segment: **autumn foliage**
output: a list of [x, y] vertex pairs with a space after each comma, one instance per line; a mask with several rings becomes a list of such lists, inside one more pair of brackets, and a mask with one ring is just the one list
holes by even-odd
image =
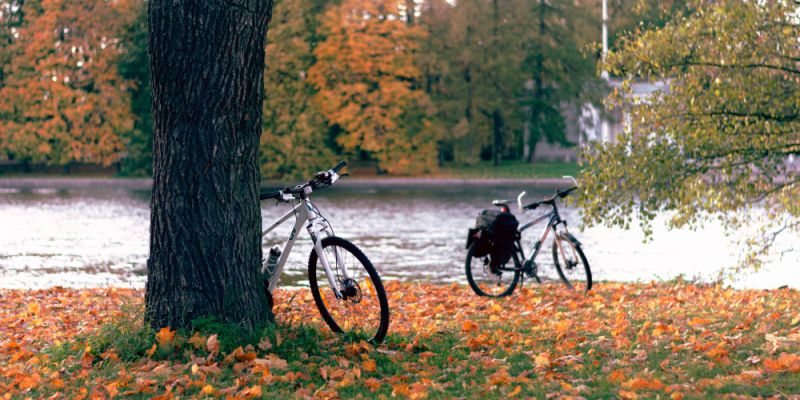
[[119, 160], [123, 155], [124, 145], [120, 135], [132, 129], [133, 123], [129, 97], [126, 91], [134, 83], [125, 81], [117, 71], [116, 63], [124, 49], [119, 37], [132, 12], [130, 2], [123, 0], [108, 2], [65, 0], [43, 0], [24, 4], [25, 18], [19, 27], [13, 29], [13, 41], [2, 48], [9, 60], [3, 67], [3, 78], [0, 82], [0, 158], [64, 165], [74, 161], [109, 165]]
[[431, 107], [429, 99], [420, 87], [422, 75], [415, 62], [415, 54], [425, 33], [419, 26], [410, 25], [400, 19], [399, 3], [382, 0], [347, 0], [329, 9], [322, 18], [322, 29], [326, 39], [315, 48], [317, 63], [309, 70], [309, 80], [319, 89], [314, 99], [330, 123], [338, 126], [344, 131], [335, 139], [349, 152], [367, 151], [373, 155], [389, 173], [427, 172], [436, 167], [436, 134], [431, 129], [431, 123], [425, 111]]
[[[124, 289], [1, 291], [3, 306], [0, 310], [0, 390], [6, 397], [105, 398], [136, 395], [146, 397], [290, 398], [390, 397], [419, 399], [444, 397], [537, 398], [657, 398], [764, 397], [800, 393], [800, 293], [793, 290], [745, 291], [675, 282], [644, 285], [605, 283], [587, 295], [571, 292], [556, 284], [527, 287], [508, 299], [493, 300], [475, 297], [466, 286], [387, 282], [393, 313], [391, 331], [386, 344], [376, 347], [332, 335], [319, 319], [308, 290], [284, 290], [276, 293], [278, 327], [250, 340], [234, 340], [211, 329], [180, 333], [168, 328], [142, 333], [140, 316], [129, 312], [140, 306], [141, 293]], [[133, 335], [141, 336], [138, 350], [130, 350]], [[109, 326], [115, 327], [115, 335], [107, 336]]]
[[[338, 2], [311, 0], [277, 0], [267, 36], [261, 152], [261, 174], [268, 178], [305, 176], [343, 157], [377, 162], [377, 171], [395, 174], [421, 174], [434, 170], [444, 162], [471, 163], [491, 157], [520, 159], [539, 139], [568, 145], [559, 111], [562, 104], [577, 106], [596, 97], [594, 60], [581, 52], [581, 46], [597, 38], [589, 29], [574, 30], [567, 27], [585, 26], [585, 7], [569, 0], [544, 3], [468, 1], [450, 3], [439, 0], [396, 2], [381, 0], [349, 0]], [[152, 132], [147, 52], [146, 0], [120, 0], [85, 2], [74, 0], [0, 0], [0, 161], [62, 165], [73, 163], [119, 164], [122, 174], [150, 173]], [[539, 32], [525, 28], [544, 15]], [[528, 88], [530, 80], [538, 82], [534, 93]]]

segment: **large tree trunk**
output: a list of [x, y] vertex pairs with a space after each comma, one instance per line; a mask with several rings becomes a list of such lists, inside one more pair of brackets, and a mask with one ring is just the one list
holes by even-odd
[[269, 320], [272, 316], [259, 276], [261, 257], [258, 148], [261, 129], [264, 53], [267, 26], [273, 1], [249, 0], [228, 1], [212, 0], [151, 0], [149, 6], [149, 46], [154, 128], [154, 184], [151, 205], [150, 253], [145, 299], [147, 320], [154, 327], [187, 327], [196, 318], [209, 316], [252, 328]]

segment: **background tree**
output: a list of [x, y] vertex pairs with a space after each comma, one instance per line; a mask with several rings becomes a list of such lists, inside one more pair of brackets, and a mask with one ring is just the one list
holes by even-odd
[[[19, 36], [19, 29], [22, 25], [24, 20], [25, 11], [23, 6], [26, 4], [26, 0], [2, 0], [0, 3], [0, 66], [4, 66], [9, 64], [14, 53], [12, 49], [12, 45]], [[2, 87], [4, 74], [3, 68], [0, 68], [0, 87]], [[28, 8], [37, 6], [35, 1], [27, 0]]]
[[420, 173], [436, 168], [436, 134], [430, 130], [430, 101], [419, 85], [421, 73], [415, 62], [414, 56], [424, 32], [415, 25], [408, 25], [401, 18], [397, 3], [384, 0], [344, 0], [341, 4], [331, 7], [325, 14], [322, 21], [322, 31], [325, 38], [314, 51], [318, 62], [309, 70], [309, 78], [319, 91], [315, 96], [315, 101], [331, 126], [342, 131], [335, 139], [345, 150], [354, 154], [365, 152], [380, 162], [380, 167], [391, 173]]
[[154, 181], [151, 207], [150, 250], [145, 298], [147, 320], [154, 327], [187, 327], [195, 318], [210, 316], [252, 328], [268, 320], [271, 315], [259, 274], [262, 258], [258, 152], [263, 101], [264, 48], [272, 1], [246, 0], [234, 7], [222, 0], [187, 1], [153, 0], [149, 6], [149, 40], [150, 68], [153, 93], [154, 143]]
[[719, 216], [728, 227], [735, 227], [762, 218], [766, 218], [759, 247], [752, 248], [746, 262], [766, 251], [775, 239], [771, 233], [798, 227], [798, 178], [796, 165], [788, 163], [789, 157], [800, 153], [800, 49], [797, 44], [800, 28], [797, 19], [797, 6], [792, 2], [707, 2], [698, 0], [690, 3], [692, 11], [667, 23], [663, 28], [625, 39], [608, 60], [612, 73], [632, 79], [667, 79], [670, 83], [669, 91], [657, 94], [646, 102], [629, 102], [623, 91], [613, 100], [630, 111], [633, 129], [614, 144], [594, 147], [585, 153], [587, 163], [583, 174], [585, 195], [581, 200], [587, 224], [606, 223], [626, 226], [637, 216], [647, 232], [654, 216], [661, 211], [676, 211], [670, 223], [675, 226], [698, 224], [712, 216]]
[[329, 167], [335, 163], [333, 155], [336, 144], [330, 137], [325, 119], [313, 99], [317, 91], [308, 78], [309, 69], [315, 64], [314, 46], [320, 38], [318, 34], [319, 18], [324, 8], [324, 2], [309, 0], [280, 0], [275, 3], [273, 15], [268, 35], [267, 51], [269, 55], [265, 72], [264, 131], [261, 141], [261, 166], [262, 176], [275, 178], [288, 177], [300, 178]]
[[520, 38], [515, 34], [512, 22], [512, 9], [509, 5], [509, 0], [466, 0], [457, 2], [446, 18], [447, 32], [443, 35], [447, 40], [436, 42], [429, 48], [432, 53], [441, 54], [447, 65], [442, 69], [434, 97], [436, 104], [440, 107], [444, 124], [449, 127], [449, 137], [452, 142], [453, 158], [458, 162], [472, 163], [478, 160], [483, 150], [488, 149], [496, 164], [501, 160], [506, 143], [506, 135], [521, 126], [522, 110], [517, 101], [518, 94], [522, 91], [525, 79], [520, 70], [522, 55]]
[[129, 98], [125, 93], [128, 82], [119, 75], [115, 67], [122, 50], [120, 43], [121, 27], [126, 24], [128, 2], [122, 1], [110, 3], [69, 0], [43, 0], [39, 5], [25, 4], [24, 21], [11, 33], [14, 38], [8, 49], [9, 62], [3, 66], [3, 78], [0, 90], [0, 157], [21, 161], [43, 162], [65, 166], [73, 161], [97, 163], [109, 165], [119, 160], [122, 147], [121, 133], [131, 129], [132, 121]]
[[120, 75], [129, 82], [128, 89], [134, 121], [133, 128], [121, 134], [124, 143], [124, 155], [121, 160], [120, 172], [125, 175], [148, 176], [152, 174], [152, 103], [149, 75], [149, 64], [147, 44], [147, 3], [142, 0], [130, 0], [131, 22], [125, 26], [121, 39], [124, 50], [120, 57], [118, 67]]
[[516, 26], [527, 27], [526, 21], [534, 21], [533, 29], [525, 29], [519, 34], [524, 36], [524, 59], [521, 66], [528, 75], [529, 85], [521, 103], [527, 107], [526, 118], [528, 122], [525, 153], [528, 163], [533, 161], [536, 145], [541, 140], [566, 146], [575, 145], [567, 140], [564, 113], [566, 108], [571, 107], [574, 115], [580, 115], [579, 109], [587, 103], [600, 104], [601, 87], [596, 76], [595, 60], [584, 55], [582, 47], [597, 38], [581, 37], [582, 29], [575, 28], [596, 25], [598, 20], [593, 18], [585, 6], [577, 3], [573, 0], [539, 0], [531, 5], [530, 1], [521, 3], [523, 9], [514, 13]]

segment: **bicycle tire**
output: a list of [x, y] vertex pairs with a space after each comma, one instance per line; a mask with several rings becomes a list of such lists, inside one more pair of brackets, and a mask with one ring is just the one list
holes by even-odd
[[[371, 286], [374, 291], [375, 298], [371, 303], [377, 300], [378, 314], [379, 320], [377, 326], [364, 332], [352, 327], [342, 327], [344, 317], [337, 312], [336, 319], [332, 313], [330, 301], [335, 301], [334, 305], [343, 305], [347, 311], [348, 303], [359, 304], [363, 299], [363, 292], [356, 279], [355, 286], [360, 296], [358, 302], [347, 298], [337, 299], [331, 290], [325, 296], [320, 289], [319, 281], [328, 282], [327, 278], [317, 281], [317, 264], [318, 257], [316, 250], [312, 250], [309, 257], [308, 274], [311, 292], [317, 307], [323, 319], [332, 331], [337, 333], [354, 332], [358, 334], [366, 334], [372, 337], [367, 340], [374, 344], [380, 344], [387, 334], [389, 325], [389, 306], [385, 290], [379, 275], [370, 261], [359, 248], [352, 243], [339, 237], [332, 236], [322, 239], [323, 252], [326, 248], [337, 247], [350, 253], [360, 264], [367, 273]], [[337, 283], [341, 289], [345, 284], [341, 278], [338, 261], [331, 262], [338, 265], [332, 267], [337, 277]], [[365, 279], [365, 287], [369, 289], [370, 285]], [[324, 269], [320, 268], [324, 277]]]
[[[514, 290], [517, 285], [520, 278], [520, 264], [516, 250], [512, 255], [512, 258], [516, 269], [513, 272], [509, 271], [504, 272], [513, 274], [509, 286], [498, 293], [490, 293], [482, 289], [479, 284], [475, 279], [475, 275], [472, 270], [473, 261], [476, 259], [483, 259], [486, 257], [474, 257], [473, 255], [475, 251], [475, 242], [469, 246], [465, 263], [465, 271], [469, 285], [476, 294], [480, 296], [500, 298], [510, 295]], [[486, 271], [479, 271], [485, 275], [486, 275]], [[485, 264], [481, 267], [485, 269]]]
[[[570, 233], [557, 235], [552, 245], [552, 251], [554, 266], [560, 278], [565, 285], [573, 289], [575, 288], [573, 284], [563, 271], [561, 264], [559, 261], [559, 253], [557, 242], [559, 240], [566, 243], [573, 248], [583, 267], [585, 274], [585, 287], [580, 287], [584, 291], [590, 291], [593, 285], [591, 269], [580, 244]], [[565, 267], [572, 268], [577, 268], [575, 267], [568, 267], [566, 264]]]

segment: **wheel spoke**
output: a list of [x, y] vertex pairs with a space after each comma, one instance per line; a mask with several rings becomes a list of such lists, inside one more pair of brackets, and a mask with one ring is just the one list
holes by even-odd
[[[309, 278], [313, 281], [311, 288], [313, 294], [319, 295], [320, 299], [317, 304], [324, 319], [332, 329], [363, 336], [368, 339], [381, 340], [388, 325], [388, 309], [382, 309], [385, 301], [381, 302], [381, 297], [386, 298], [382, 286], [377, 284], [366, 265], [348, 246], [355, 248], [352, 244], [337, 238], [328, 238], [323, 242], [324, 252], [331, 265], [332, 272], [342, 297], [338, 299], [333, 296], [333, 291], [322, 264], [312, 253], [311, 260], [315, 262], [310, 268], [309, 272], [314, 271]], [[345, 243], [344, 247], [331, 243], [334, 239]]]

